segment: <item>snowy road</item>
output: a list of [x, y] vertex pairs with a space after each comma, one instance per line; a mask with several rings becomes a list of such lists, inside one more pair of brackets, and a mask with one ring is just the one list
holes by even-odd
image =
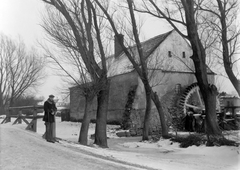
[[0, 170], [24, 170], [61, 170], [104, 170], [113, 170], [142, 169], [140, 168], [136, 168], [128, 165], [124, 165], [119, 163], [94, 157], [94, 156], [84, 154], [79, 150], [72, 148], [67, 147], [62, 144], [58, 143], [53, 144], [47, 142], [41, 138], [38, 134], [18, 128], [8, 124], [5, 124], [0, 126]]

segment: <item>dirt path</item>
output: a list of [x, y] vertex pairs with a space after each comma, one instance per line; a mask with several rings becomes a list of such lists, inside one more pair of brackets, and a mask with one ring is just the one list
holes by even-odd
[[97, 158], [93, 156], [87, 155], [82, 153], [78, 150], [74, 150], [63, 145], [59, 143], [54, 144], [47, 142], [41, 138], [38, 134], [18, 128], [8, 124], [0, 125], [0, 170], [9, 170], [13, 169], [22, 170], [42, 170], [40, 169], [49, 170], [67, 170], [65, 169], [74, 170], [102, 170], [119, 169], [123, 170], [134, 169], [142, 169], [126, 165], [102, 159]]

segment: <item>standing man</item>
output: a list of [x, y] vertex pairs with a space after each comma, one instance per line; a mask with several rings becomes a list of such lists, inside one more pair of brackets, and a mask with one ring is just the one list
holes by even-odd
[[54, 117], [57, 110], [54, 100], [54, 95], [49, 95], [49, 98], [44, 103], [44, 114], [43, 121], [45, 121], [46, 131], [45, 135], [45, 139], [49, 142], [54, 143], [55, 141], [55, 139], [53, 137], [53, 123], [55, 122], [55, 118]]

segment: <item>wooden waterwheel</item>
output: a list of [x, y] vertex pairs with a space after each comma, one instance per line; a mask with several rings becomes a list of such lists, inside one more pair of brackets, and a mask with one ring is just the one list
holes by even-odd
[[[192, 84], [186, 88], [180, 99], [180, 106], [182, 107], [183, 111], [184, 114], [186, 115], [189, 110], [194, 110], [194, 113], [204, 113], [205, 111], [205, 107], [201, 92], [200, 91], [199, 87], [197, 83], [194, 83]], [[220, 101], [217, 95], [216, 104], [216, 110], [217, 112], [221, 112]]]

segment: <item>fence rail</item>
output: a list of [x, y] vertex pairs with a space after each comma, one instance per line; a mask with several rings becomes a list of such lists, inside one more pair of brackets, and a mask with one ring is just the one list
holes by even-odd
[[13, 107], [9, 107], [9, 110], [19, 109], [23, 110], [28, 109], [42, 109], [45, 107], [42, 105], [34, 105], [32, 106], [23, 106]]
[[[22, 123], [23, 120], [27, 125], [26, 129], [29, 130], [36, 132], [37, 130], [37, 119], [39, 118], [43, 118], [43, 115], [37, 115], [37, 111], [38, 109], [42, 109], [45, 108], [41, 105], [37, 105], [33, 106], [27, 106], [13, 107], [9, 107], [5, 118], [1, 123], [1, 124], [11, 122], [11, 118], [16, 118], [16, 119], [13, 123], [13, 125], [17, 123]], [[31, 109], [31, 114], [23, 115], [22, 111], [24, 110], [28, 110]], [[18, 112], [18, 114], [14, 115], [10, 114], [12, 113], [10, 112], [14, 110], [17, 110]], [[27, 122], [29, 121], [25, 119], [31, 119], [31, 122]]]

